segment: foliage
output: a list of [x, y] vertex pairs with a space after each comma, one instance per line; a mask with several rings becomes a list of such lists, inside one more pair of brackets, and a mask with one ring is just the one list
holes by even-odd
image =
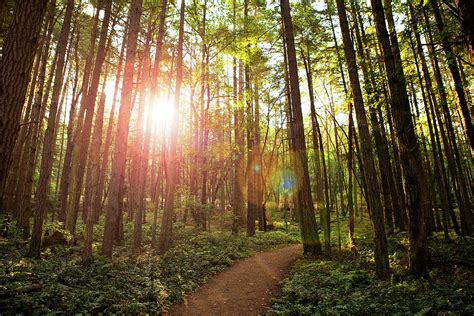
[[57, 247], [48, 249], [44, 252], [42, 260], [24, 259], [25, 244], [19, 246], [19, 238], [11, 237], [1, 240], [0, 281], [0, 314], [6, 314], [29, 312], [40, 314], [56, 312], [69, 314], [76, 313], [96, 313], [100, 312], [132, 314], [161, 312], [182, 298], [184, 294], [206, 281], [208, 277], [230, 265], [235, 261], [249, 256], [256, 252], [282, 244], [296, 242], [293, 238], [282, 232], [259, 233], [254, 238], [248, 238], [241, 235], [235, 236], [227, 233], [217, 232], [198, 233], [194, 230], [176, 227], [176, 245], [161, 258], [148, 247], [138, 256], [132, 256], [127, 245], [117, 247], [113, 263], [97, 257], [92, 264], [84, 265], [73, 247]]
[[[364, 262], [367, 258], [363, 251], [359, 252], [361, 259], [343, 260], [336, 256], [334, 260], [302, 261], [295, 268], [284, 284], [281, 296], [273, 301], [272, 312], [281, 315], [348, 314], [408, 314], [433, 315], [450, 313], [472, 315], [474, 311], [474, 281], [472, 272], [474, 243], [472, 238], [458, 238], [448, 241], [443, 240], [440, 236], [434, 236], [431, 241], [431, 247], [433, 266], [429, 279], [417, 279], [395, 273], [390, 280], [379, 281], [374, 275], [371, 267]], [[406, 267], [401, 267], [407, 256], [404, 246], [405, 238], [402, 234], [398, 234], [389, 242], [391, 259], [395, 270], [406, 271]], [[369, 243], [365, 240], [358, 239], [358, 247], [361, 243], [363, 250]]]

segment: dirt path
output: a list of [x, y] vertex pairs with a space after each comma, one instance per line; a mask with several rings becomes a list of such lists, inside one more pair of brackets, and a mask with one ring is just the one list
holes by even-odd
[[292, 245], [267, 252], [261, 253], [237, 263], [228, 269], [214, 276], [195, 292], [186, 297], [182, 303], [174, 307], [168, 314], [173, 315], [238, 315], [243, 316], [264, 314], [268, 309], [271, 298], [277, 295], [280, 289], [280, 282], [293, 263], [302, 255], [302, 245]]

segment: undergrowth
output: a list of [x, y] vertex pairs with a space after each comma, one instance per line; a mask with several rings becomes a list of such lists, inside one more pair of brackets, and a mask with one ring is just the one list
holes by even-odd
[[373, 315], [389, 314], [408, 315], [474, 315], [474, 238], [452, 236], [448, 242], [439, 233], [430, 238], [431, 266], [429, 279], [417, 279], [407, 275], [407, 239], [405, 234], [399, 233], [389, 238], [389, 250], [392, 275], [390, 279], [382, 281], [376, 278], [374, 272], [372, 244], [371, 239], [360, 236], [356, 239], [359, 255], [352, 254], [349, 249], [343, 248], [341, 252], [334, 251], [332, 257], [313, 260], [302, 260], [294, 267], [292, 272], [284, 282], [281, 296], [274, 300], [270, 313], [281, 315], [331, 315], [350, 314]]
[[163, 256], [159, 256], [149, 247], [145, 247], [139, 256], [132, 255], [127, 244], [115, 248], [113, 262], [105, 260], [97, 256], [92, 264], [85, 266], [81, 263], [79, 246], [56, 247], [45, 251], [40, 260], [25, 258], [26, 244], [17, 238], [0, 239], [0, 314], [30, 313], [34, 314], [57, 313], [67, 314], [88, 313], [120, 313], [127, 314], [160, 313], [182, 299], [183, 295], [206, 281], [208, 277], [230, 265], [235, 261], [252, 255], [256, 252], [268, 249], [278, 245], [296, 242], [295, 238], [278, 231], [258, 234], [250, 239], [241, 235], [235, 236], [224, 232], [201, 233], [177, 226], [174, 247]]

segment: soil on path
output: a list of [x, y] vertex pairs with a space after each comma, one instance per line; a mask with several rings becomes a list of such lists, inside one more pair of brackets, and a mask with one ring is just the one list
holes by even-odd
[[195, 292], [185, 297], [184, 301], [169, 311], [169, 315], [238, 315], [242, 316], [253, 315], [263, 315], [268, 309], [272, 298], [280, 292], [280, 282], [293, 264], [295, 260], [302, 256], [302, 245], [292, 245], [261, 253], [237, 263], [228, 269], [214, 276]]

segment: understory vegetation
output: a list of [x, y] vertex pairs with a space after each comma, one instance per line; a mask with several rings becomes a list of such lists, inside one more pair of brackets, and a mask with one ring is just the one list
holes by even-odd
[[[259, 233], [253, 238], [222, 232], [202, 232], [176, 224], [175, 245], [163, 256], [158, 256], [149, 245], [136, 257], [130, 250], [130, 245], [124, 244], [116, 247], [113, 262], [97, 256], [91, 264], [85, 265], [81, 258], [81, 240], [70, 246], [53, 246], [44, 250], [40, 260], [25, 258], [24, 254], [27, 250], [27, 245], [12, 228], [7, 239], [0, 236], [0, 314], [31, 313], [35, 314], [56, 313], [74, 314], [79, 313], [95, 313], [99, 312], [132, 314], [161, 312], [182, 299], [183, 295], [207, 281], [208, 277], [222, 270], [238, 260], [250, 256], [256, 252], [266, 250], [279, 245], [298, 242], [297, 239], [282, 231]], [[133, 225], [125, 225], [125, 235], [132, 234]], [[143, 230], [151, 230], [150, 226], [146, 223]], [[50, 230], [58, 228], [49, 226]], [[102, 233], [96, 230], [97, 236]]]
[[319, 258], [315, 260], [306, 259], [298, 262], [284, 282], [281, 295], [273, 301], [271, 312], [278, 315], [308, 315], [359, 314], [371, 315], [392, 314], [403, 315], [407, 314], [426, 315], [474, 315], [474, 239], [470, 237], [458, 237], [452, 234], [448, 241], [439, 233], [430, 237], [431, 267], [429, 278], [415, 278], [407, 274], [408, 264], [408, 240], [405, 233], [398, 233], [388, 238], [390, 264], [392, 268], [392, 275], [386, 280], [377, 279], [374, 272], [373, 242], [370, 236], [356, 235], [357, 252], [347, 246], [342, 248], [340, 252], [335, 252], [329, 257]]

